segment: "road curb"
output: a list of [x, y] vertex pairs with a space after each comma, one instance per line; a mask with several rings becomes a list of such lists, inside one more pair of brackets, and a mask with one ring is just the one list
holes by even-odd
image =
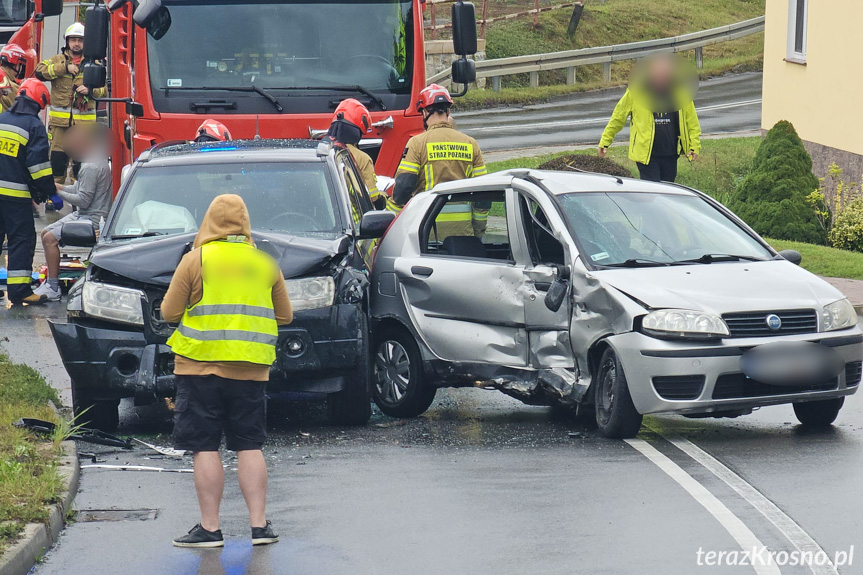
[[59, 462], [59, 470], [63, 484], [63, 491], [59, 502], [51, 506], [47, 523], [31, 523], [26, 525], [20, 539], [0, 557], [0, 575], [26, 575], [44, 554], [57, 540], [64, 525], [67, 514], [71, 507], [78, 489], [80, 477], [80, 467], [77, 455], [77, 449], [74, 441], [64, 441], [61, 445], [63, 452]]

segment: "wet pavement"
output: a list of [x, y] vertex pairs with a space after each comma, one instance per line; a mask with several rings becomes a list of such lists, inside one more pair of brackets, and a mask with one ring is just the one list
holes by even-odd
[[[252, 549], [244, 506], [236, 483], [236, 461], [226, 454], [226, 488], [221, 521], [228, 545], [222, 551], [175, 549], [170, 542], [198, 521], [192, 474], [85, 469], [75, 505], [78, 510], [155, 510], [154, 518], [72, 523], [35, 571], [37, 575], [78, 573], [134, 575], [156, 573], [188, 574], [493, 573], [751, 573], [752, 566], [697, 567], [697, 551], [735, 551], [741, 547], [719, 519], [729, 513], [761, 544], [774, 551], [793, 551], [802, 536], [773, 514], [745, 498], [746, 491], [726, 482], [702, 460], [681, 450], [681, 437], [724, 465], [830, 555], [863, 544], [859, 520], [863, 504], [858, 482], [863, 473], [863, 398], [850, 397], [832, 430], [816, 433], [800, 429], [790, 406], [769, 407], [739, 419], [693, 420], [677, 417], [647, 417], [638, 443], [607, 440], [548, 408], [527, 406], [491, 390], [442, 390], [426, 415], [410, 421], [393, 420], [377, 412], [366, 428], [329, 427], [321, 403], [270, 402], [270, 440], [264, 452], [270, 468], [269, 514], [283, 540], [274, 546]], [[62, 303], [42, 308], [0, 308], [2, 347], [16, 360], [30, 363], [57, 385], [68, 403], [68, 382], [44, 320], [65, 315]], [[120, 433], [169, 446], [167, 411], [159, 408], [136, 409], [123, 402]], [[146, 450], [116, 451], [81, 443], [78, 449], [95, 454], [99, 464], [190, 468], [190, 458], [168, 459]], [[669, 473], [669, 463], [702, 487], [695, 489]], [[836, 573], [788, 566], [767, 573]], [[859, 565], [840, 567], [838, 573], [863, 573]], [[718, 517], [714, 506], [699, 489], [705, 490], [721, 507]]]

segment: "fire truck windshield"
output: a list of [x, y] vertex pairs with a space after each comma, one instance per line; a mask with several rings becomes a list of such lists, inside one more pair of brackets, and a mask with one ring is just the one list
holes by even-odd
[[0, 0], [0, 25], [5, 25], [14, 24], [21, 25], [25, 23], [29, 17], [28, 8], [28, 0]]
[[[235, 100], [236, 106], [227, 113], [276, 113], [275, 107], [259, 94], [261, 89], [284, 101], [286, 112], [322, 112], [331, 110], [329, 103], [335, 93], [344, 98], [345, 86], [361, 87], [359, 97], [385, 104], [387, 108], [409, 105], [413, 60], [413, 13], [411, 0], [296, 1], [282, 2], [203, 2], [187, 0], [167, 0], [173, 24], [161, 40], [148, 39], [149, 78], [156, 108], [163, 112], [188, 112], [190, 99], [200, 101], [202, 97]], [[258, 92], [241, 90], [254, 86]]]

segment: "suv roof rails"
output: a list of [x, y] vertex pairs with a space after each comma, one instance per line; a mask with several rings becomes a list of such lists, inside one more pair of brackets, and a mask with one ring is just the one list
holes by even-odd
[[168, 147], [180, 145], [185, 145], [189, 143], [187, 140], [181, 140], [170, 140], [163, 142], [158, 143], [152, 146], [148, 149], [143, 152], [139, 155], [138, 160], [144, 162], [148, 161], [152, 153], [165, 148]]

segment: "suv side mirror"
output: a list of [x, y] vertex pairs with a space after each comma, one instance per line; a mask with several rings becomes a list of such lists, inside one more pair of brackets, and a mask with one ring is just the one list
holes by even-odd
[[459, 0], [452, 5], [452, 19], [453, 43], [454, 53], [461, 56], [472, 55], [477, 52], [477, 34], [475, 8], [473, 3]]
[[107, 48], [109, 29], [109, 20], [110, 16], [108, 11], [104, 5], [91, 7], [86, 9], [85, 18], [85, 31], [83, 56], [85, 60], [89, 60], [96, 61], [105, 59], [107, 55]]
[[41, 13], [44, 17], [58, 16], [62, 14], [63, 10], [63, 0], [42, 0]]
[[359, 239], [372, 239], [382, 237], [397, 215], [389, 211], [378, 210], [376, 211], [370, 211], [363, 214], [360, 224]]
[[96, 243], [96, 237], [95, 228], [92, 222], [83, 218], [82, 220], [72, 221], [64, 223], [61, 229], [61, 243], [66, 246], [77, 247], [93, 247]]
[[778, 252], [778, 255], [790, 262], [796, 265], [800, 265], [802, 260], [802, 256], [799, 252], [795, 250], [788, 249]]

